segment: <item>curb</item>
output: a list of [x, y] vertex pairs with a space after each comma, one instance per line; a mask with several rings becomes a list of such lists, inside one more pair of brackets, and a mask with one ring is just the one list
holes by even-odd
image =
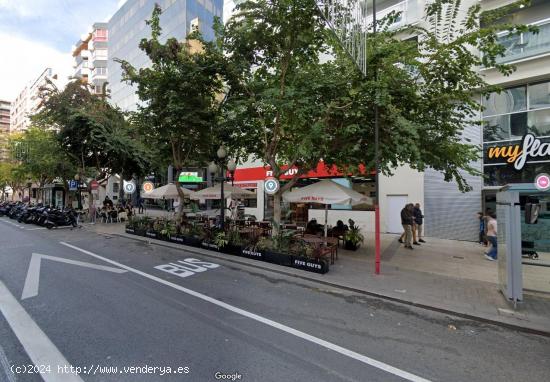
[[123, 233], [116, 233], [100, 232], [103, 234], [145, 242], [172, 249], [183, 250], [187, 252], [233, 263], [247, 266], [291, 277], [329, 286], [334, 288], [348, 291], [397, 303], [418, 308], [479, 322], [498, 326], [525, 333], [538, 335], [546, 337], [550, 337], [550, 331], [532, 328], [470, 314], [437, 307], [402, 299], [395, 297], [365, 290], [334, 283], [296, 274], [282, 270], [274, 269], [255, 264], [248, 263], [231, 258], [221, 258], [216, 252], [216, 256], [206, 249], [197, 250], [197, 248], [178, 244], [170, 245], [162, 241], [154, 239], [149, 239]]

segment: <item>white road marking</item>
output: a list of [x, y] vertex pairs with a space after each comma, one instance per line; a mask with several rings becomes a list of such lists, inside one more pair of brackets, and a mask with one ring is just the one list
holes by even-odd
[[34, 253], [33, 253], [30, 261], [21, 299], [22, 300], [38, 295], [39, 286], [40, 270], [41, 260], [45, 259], [84, 267], [116, 273], [124, 273], [128, 271], [122, 269], [88, 263], [67, 259]]
[[44, 230], [48, 228], [45, 227], [38, 227], [34, 228], [27, 228], [25, 229], [29, 231], [40, 230]]
[[65, 242], [59, 242], [63, 245], [132, 272], [190, 295], [228, 310], [272, 327], [280, 330], [351, 358], [397, 376], [410, 381], [417, 382], [430, 382], [429, 380], [358, 353], [298, 330], [256, 314], [249, 312], [208, 296], [138, 270], [83, 249]]
[[35, 365], [51, 365], [53, 373], [44, 373], [40, 375], [45, 382], [84, 382], [78, 375], [69, 373], [65, 374], [57, 373], [57, 366], [70, 368], [71, 364], [66, 359], [20, 304], [7, 288], [1, 280], [0, 283], [0, 310], [29, 357]]
[[8, 382], [16, 382], [15, 378], [14, 373], [12, 373], [10, 368], [10, 364], [4, 351], [0, 343], [0, 364], [2, 367], [6, 376]]

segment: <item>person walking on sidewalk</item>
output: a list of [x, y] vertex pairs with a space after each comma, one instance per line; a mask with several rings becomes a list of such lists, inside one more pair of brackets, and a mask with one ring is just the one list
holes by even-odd
[[412, 237], [413, 215], [413, 210], [414, 206], [412, 203], [408, 203], [401, 211], [401, 217], [402, 225], [404, 229], [404, 237], [403, 239], [405, 248], [413, 250], [412, 243]]
[[485, 231], [485, 220], [484, 216], [482, 212], [478, 212], [479, 228], [479, 244], [482, 245], [487, 246], [487, 241]]
[[487, 225], [487, 239], [491, 244], [491, 248], [485, 256], [487, 260], [493, 261], [497, 259], [497, 223], [496, 216], [494, 213], [490, 213]]
[[423, 224], [423, 220], [424, 216], [420, 208], [420, 204], [416, 203], [414, 207], [413, 213], [415, 226], [414, 229], [413, 235], [413, 239], [417, 239], [418, 240], [414, 240], [413, 244], [417, 245], [421, 245], [418, 243], [425, 243], [425, 242], [422, 238], [423, 229], [422, 231]]

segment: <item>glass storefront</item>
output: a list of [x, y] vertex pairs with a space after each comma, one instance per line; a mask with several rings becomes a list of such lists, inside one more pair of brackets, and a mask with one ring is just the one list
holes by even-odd
[[520, 144], [522, 139], [526, 134], [531, 134], [540, 139], [542, 143], [550, 142], [550, 81], [531, 84], [506, 89], [499, 93], [491, 93], [488, 97], [484, 97], [482, 101], [484, 107], [483, 116], [483, 138], [485, 186], [501, 186], [511, 183], [528, 183], [533, 182], [536, 175], [543, 172], [550, 173], [550, 156], [533, 159], [528, 159], [522, 170], [515, 170], [514, 166], [503, 158], [499, 160], [489, 160], [487, 153], [491, 147], [502, 147]]

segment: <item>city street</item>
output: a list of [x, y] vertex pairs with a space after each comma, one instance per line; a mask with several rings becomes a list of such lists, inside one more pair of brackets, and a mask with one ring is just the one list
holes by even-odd
[[19, 225], [4, 217], [0, 219], [0, 381], [41, 381], [40, 377], [28, 371], [41, 371], [44, 381], [154, 381], [158, 380], [189, 381], [229, 380], [262, 381], [466, 381], [543, 381], [550, 372], [550, 338], [527, 334], [345, 292], [267, 272], [131, 240], [95, 234], [89, 229], [40, 230], [33, 226]]

